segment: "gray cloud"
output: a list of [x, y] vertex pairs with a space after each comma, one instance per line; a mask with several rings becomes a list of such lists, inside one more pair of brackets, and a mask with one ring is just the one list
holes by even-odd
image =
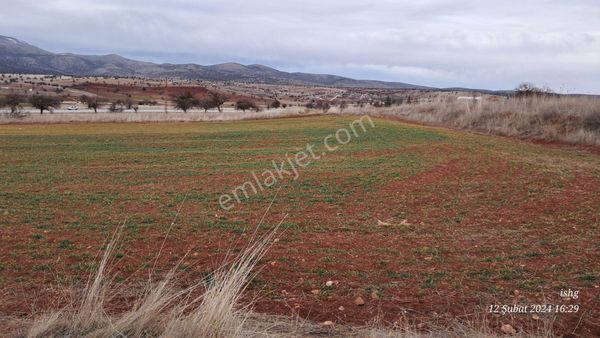
[[501, 2], [460, 0], [388, 1], [347, 0], [257, 1], [226, 0], [120, 1], [55, 0], [51, 2], [26, 0], [16, 1], [0, 0], [0, 34], [10, 35], [55, 52], [113, 53], [160, 62], [193, 62], [203, 64], [234, 61], [246, 63], [263, 63], [291, 71], [327, 72], [356, 77], [392, 80], [435, 86], [461, 86], [495, 88], [510, 88], [523, 81], [531, 81], [572, 92], [600, 93], [600, 2], [588, 0], [557, 1], [539, 0], [509, 0]]

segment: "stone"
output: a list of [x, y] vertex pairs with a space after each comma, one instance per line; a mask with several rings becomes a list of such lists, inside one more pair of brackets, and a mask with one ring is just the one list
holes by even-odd
[[359, 297], [356, 298], [354, 302], [357, 306], [364, 306], [365, 304], [365, 302], [363, 298], [359, 296]]

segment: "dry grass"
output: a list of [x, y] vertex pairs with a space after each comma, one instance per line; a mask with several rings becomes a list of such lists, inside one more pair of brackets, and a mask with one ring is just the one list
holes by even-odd
[[[600, 145], [600, 98], [588, 96], [543, 96], [526, 98], [482, 96], [482, 100], [458, 100], [456, 95], [448, 93], [439, 93], [433, 100], [429, 96], [425, 103], [405, 104], [384, 108], [351, 106], [342, 110], [338, 107], [331, 108], [327, 113], [340, 114], [368, 114], [374, 116], [387, 116], [398, 117], [409, 120], [492, 134], [551, 141], [559, 141], [578, 144]], [[307, 116], [323, 114], [322, 110], [307, 109], [300, 107], [286, 107], [288, 108], [265, 110], [258, 112], [244, 112], [232, 110], [221, 112], [180, 112], [98, 113], [34, 114], [18, 119], [7, 117], [5, 113], [0, 116], [0, 124], [21, 123], [117, 122], [187, 122], [232, 121]]]
[[551, 141], [560, 141], [579, 144], [600, 145], [600, 99], [596, 97], [574, 96], [551, 96], [523, 98], [504, 98], [484, 96], [482, 100], [459, 100], [451, 94], [439, 94], [433, 101], [414, 104], [406, 104], [386, 108], [364, 107], [349, 107], [341, 112], [338, 107], [330, 112], [341, 114], [370, 114], [376, 116], [391, 116], [416, 121], [453, 127], [460, 129], [471, 130], [500, 135]]
[[107, 304], [117, 297], [123, 286], [115, 284], [107, 269], [119, 237], [117, 233], [107, 246], [97, 270], [84, 289], [79, 302], [60, 310], [48, 313], [34, 319], [27, 329], [26, 337], [191, 337], [236, 337], [246, 335], [244, 324], [249, 312], [248, 307], [239, 307], [239, 300], [248, 282], [253, 276], [253, 270], [256, 264], [264, 255], [269, 246], [278, 228], [277, 226], [262, 237], [253, 236], [251, 243], [235, 258], [213, 273], [210, 278], [184, 289], [177, 288], [176, 277], [177, 265], [159, 283], [153, 283], [150, 279], [135, 304], [127, 311], [111, 315], [107, 314]]
[[186, 112], [176, 111], [167, 113], [161, 112], [140, 112], [136, 113], [132, 112], [116, 113], [101, 112], [97, 113], [58, 113], [54, 114], [46, 113], [42, 115], [38, 114], [31, 114], [22, 118], [10, 118], [3, 114], [0, 115], [0, 124], [25, 123], [44, 123], [97, 122], [115, 123], [122, 122], [189, 122], [232, 121], [245, 120], [266, 119], [303, 116], [316, 114], [313, 112], [307, 112], [304, 108], [294, 107], [265, 110], [258, 112], [246, 112], [231, 110], [225, 110], [222, 112]]

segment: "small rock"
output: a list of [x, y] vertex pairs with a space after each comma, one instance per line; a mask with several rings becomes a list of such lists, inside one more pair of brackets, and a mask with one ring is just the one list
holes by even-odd
[[379, 295], [378, 295], [377, 291], [373, 291], [370, 296], [371, 296], [371, 298], [375, 300], [379, 299]]
[[321, 324], [324, 326], [333, 326], [334, 324], [334, 322], [330, 321], [326, 321]]
[[315, 295], [318, 295], [320, 292], [320, 290], [316, 289], [312, 290], [311, 289], [311, 293]]
[[341, 306], [337, 309], [340, 311], [344, 311], [346, 309], [342, 306]]
[[501, 326], [501, 331], [506, 334], [511, 335], [516, 335], [517, 331], [509, 324], [505, 324]]
[[533, 316], [532, 314], [532, 319], [538, 321], [536, 320], [540, 320], [540, 317], [538, 315], [534, 314]]
[[420, 323], [417, 325], [417, 329], [421, 330], [425, 328], [425, 324], [424, 323]]
[[354, 302], [357, 306], [364, 306], [365, 304], [365, 302], [363, 298], [359, 296], [359, 297], [356, 298]]
[[515, 296], [519, 296], [520, 293], [519, 290], [514, 290], [514, 294]]
[[327, 281], [325, 285], [328, 287], [332, 287], [334, 284], [334, 282], [332, 281]]

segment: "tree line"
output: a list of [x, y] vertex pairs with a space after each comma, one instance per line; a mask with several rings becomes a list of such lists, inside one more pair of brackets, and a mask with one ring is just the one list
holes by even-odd
[[[52, 111], [52, 109], [59, 108], [62, 102], [59, 96], [35, 95], [28, 97], [24, 95], [10, 94], [5, 97], [0, 99], [0, 107], [10, 107], [10, 116], [19, 116], [25, 103], [39, 110], [42, 115], [45, 111]], [[196, 98], [190, 91], [173, 96], [170, 100], [174, 103], [176, 109], [186, 112], [189, 110], [196, 108], [202, 109], [206, 112], [211, 109], [216, 109], [222, 113], [222, 107], [229, 98], [221, 93], [214, 91], [209, 92], [204, 98], [200, 99]], [[120, 99], [112, 101], [107, 101], [97, 96], [90, 96], [84, 95], [78, 100], [97, 113], [101, 107], [106, 106], [109, 112], [122, 112], [126, 110], [132, 110], [137, 112], [140, 104], [147, 104], [158, 105], [157, 101], [135, 101], [130, 96], [125, 99]], [[259, 111], [260, 107], [257, 103], [249, 99], [241, 99], [235, 102], [235, 109], [245, 111], [250, 110]], [[279, 108], [283, 105], [276, 99], [267, 107], [272, 108]]]

